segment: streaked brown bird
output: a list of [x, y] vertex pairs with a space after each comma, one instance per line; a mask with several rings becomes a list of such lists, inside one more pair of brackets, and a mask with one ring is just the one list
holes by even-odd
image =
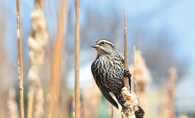
[[[91, 46], [91, 47], [96, 49], [97, 53], [97, 56], [94, 62], [92, 63], [91, 68], [92, 74], [97, 85], [101, 92], [108, 101], [117, 108], [118, 108], [118, 104], [116, 102], [112, 97], [109, 92], [113, 93], [117, 100], [121, 106], [127, 108], [124, 104], [125, 102], [121, 96], [121, 92], [123, 87], [124, 87], [124, 76], [127, 76], [130, 80], [131, 75], [129, 71], [124, 69], [124, 60], [123, 56], [118, 53], [117, 52], [112, 42], [106, 39], [101, 39], [97, 41]], [[136, 118], [143, 118], [144, 114], [144, 112], [142, 108], [138, 106], [139, 110], [135, 112], [135, 114]]]

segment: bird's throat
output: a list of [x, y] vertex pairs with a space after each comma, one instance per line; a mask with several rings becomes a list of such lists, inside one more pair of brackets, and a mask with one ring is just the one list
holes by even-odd
[[105, 51], [105, 50], [100, 48], [96, 48], [97, 53], [98, 51], [98, 55], [102, 56], [100, 55], [110, 54], [110, 52]]

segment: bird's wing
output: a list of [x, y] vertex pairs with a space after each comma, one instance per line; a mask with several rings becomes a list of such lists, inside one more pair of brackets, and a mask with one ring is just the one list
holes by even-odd
[[143, 109], [139, 106], [138, 105], [139, 110], [135, 112], [135, 114], [136, 118], [143, 118], [145, 113]]
[[106, 99], [113, 105], [118, 109], [118, 105], [114, 99], [112, 97], [109, 92], [105, 89], [104, 88], [102, 84], [101, 83], [101, 82], [96, 81], [96, 83], [98, 86], [100, 90]]
[[118, 105], [114, 99], [112, 97], [109, 92], [105, 89], [101, 83], [101, 82], [99, 79], [98, 81], [99, 77], [95, 76], [96, 75], [94, 69], [93, 70], [93, 65], [92, 63], [91, 69], [93, 76], [98, 87], [105, 98], [113, 105], [118, 109]]
[[119, 57], [122, 62], [124, 63], [124, 53], [120, 54], [122, 53], [119, 53]]

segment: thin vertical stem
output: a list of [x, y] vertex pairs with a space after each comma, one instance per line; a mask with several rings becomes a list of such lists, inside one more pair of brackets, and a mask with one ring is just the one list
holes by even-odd
[[168, 96], [169, 94], [168, 101], [168, 105], [166, 106], [169, 106], [169, 113], [170, 113], [168, 117], [169, 118], [174, 118], [175, 117], [174, 110], [174, 90], [176, 77], [177, 75], [176, 68], [173, 67], [169, 69], [169, 83]]
[[[124, 10], [124, 66], [125, 70], [128, 70], [128, 55], [127, 42], [127, 32], [126, 19], [126, 10]], [[126, 77], [124, 79], [125, 88], [126, 87], [131, 89], [130, 84], [129, 86], [130, 81], [129, 83], [129, 79], [130, 78]]]
[[137, 88], [136, 75], [136, 47], [134, 45], [134, 91], [137, 95]]
[[27, 118], [32, 118], [33, 111], [33, 107], [34, 95], [34, 89], [31, 88], [33, 87], [31, 87], [28, 92], [28, 105]]
[[75, 37], [75, 118], [80, 118], [80, 92], [79, 87], [80, 89], [79, 84], [79, 76], [80, 60], [80, 53], [79, 55], [80, 51], [80, 22], [79, 15], [80, 5], [79, 0], [76, 0], [76, 5], [75, 3], [76, 11], [76, 19], [75, 34], [76, 32]]
[[18, 0], [16, 1], [17, 13], [17, 33], [18, 49], [18, 73], [19, 83], [20, 103], [20, 118], [24, 118], [24, 106], [23, 91], [23, 70], [22, 55], [22, 43], [21, 32], [20, 17], [20, 0]]
[[63, 35], [64, 29], [65, 7], [65, 0], [61, 0], [60, 11], [58, 20], [58, 24], [57, 35], [53, 55], [54, 55], [52, 61], [52, 70], [50, 84], [51, 99], [49, 105], [49, 116], [47, 117], [52, 118], [57, 117], [56, 114], [57, 110], [56, 112], [58, 101], [59, 88], [58, 88], [60, 84], [61, 72], [62, 53], [63, 45]]

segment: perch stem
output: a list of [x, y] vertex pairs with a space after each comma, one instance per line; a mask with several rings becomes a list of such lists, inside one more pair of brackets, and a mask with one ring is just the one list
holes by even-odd
[[[124, 10], [124, 66], [125, 70], [128, 70], [128, 55], [127, 42], [127, 32], [126, 19], [126, 10]], [[125, 87], [130, 88], [131, 91], [131, 88], [129, 82], [130, 84], [129, 80], [130, 81], [128, 77], [125, 77], [124, 80]]]
[[17, 13], [17, 33], [18, 49], [18, 71], [19, 85], [20, 101], [20, 118], [24, 118], [24, 105], [23, 90], [23, 70], [22, 55], [22, 43], [21, 32], [20, 17], [20, 0], [18, 0], [16, 1]]
[[136, 75], [136, 47], [134, 45], [134, 91], [137, 95], [137, 88]]

